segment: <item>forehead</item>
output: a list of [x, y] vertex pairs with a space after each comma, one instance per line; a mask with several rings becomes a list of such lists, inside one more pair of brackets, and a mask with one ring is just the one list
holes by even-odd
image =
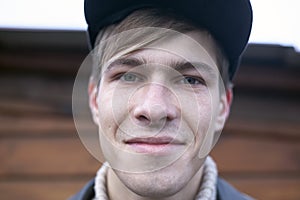
[[216, 46], [214, 42], [208, 33], [201, 31], [195, 31], [184, 34], [177, 32], [158, 39], [154, 41], [149, 44], [136, 49], [130, 52], [125, 52], [115, 56], [110, 59], [107, 64], [109, 64], [121, 58], [127, 57], [131, 57], [143, 61], [143, 63], [157, 63], [168, 66], [172, 65], [171, 63], [181, 63], [185, 62], [194, 63], [202, 63], [213, 68], [217, 69], [217, 53]]
[[165, 50], [181, 57], [186, 60], [190, 62], [204, 61], [208, 62], [207, 64], [211, 65], [215, 65], [216, 61], [216, 48], [212, 39], [208, 33], [200, 31], [192, 31], [194, 32], [189, 32], [185, 34], [179, 34], [169, 38], [159, 40], [150, 47], [152, 47]]

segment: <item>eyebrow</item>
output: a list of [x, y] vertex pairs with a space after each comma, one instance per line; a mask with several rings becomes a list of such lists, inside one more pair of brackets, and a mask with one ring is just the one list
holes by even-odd
[[136, 67], [144, 64], [147, 63], [143, 60], [135, 58], [131, 58], [125, 57], [126, 58], [121, 58], [117, 59], [108, 65], [108, 66], [105, 71], [108, 71], [115, 67], [122, 65], [123, 66], [125, 65], [129, 67]]
[[[191, 70], [195, 69], [207, 72], [209, 76], [215, 77], [216, 75], [216, 71], [209, 65], [203, 62], [193, 62], [193, 63], [182, 60], [172, 60], [174, 59], [167, 61], [165, 65], [166, 65], [181, 73]], [[146, 59], [141, 58], [129, 57], [123, 57], [125, 58], [121, 58], [117, 59], [111, 63], [109, 65], [105, 71], [108, 71], [115, 67], [120, 66], [126, 66], [132, 68], [149, 63]], [[151, 61], [150, 64], [152, 63], [153, 64]]]
[[197, 70], [199, 70], [199, 72], [203, 72], [201, 71], [207, 72], [209, 76], [215, 77], [217, 72], [209, 65], [205, 63], [201, 62], [192, 62], [194, 63], [188, 62], [178, 62], [180, 63], [175, 63], [176, 65], [171, 66], [177, 71], [183, 73], [183, 72], [196, 69]]

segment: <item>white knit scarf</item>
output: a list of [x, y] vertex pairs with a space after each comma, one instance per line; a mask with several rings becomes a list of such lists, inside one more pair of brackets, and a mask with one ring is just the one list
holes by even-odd
[[[211, 157], [207, 157], [206, 162], [205, 160], [204, 166], [201, 185], [200, 186], [198, 194], [196, 196], [195, 200], [215, 200], [216, 198], [216, 193], [217, 175], [218, 173], [217, 168], [215, 163]], [[106, 181], [107, 171], [109, 167], [108, 163], [104, 163], [100, 169], [98, 171], [95, 180], [94, 191], [95, 189], [95, 198], [92, 200], [108, 200], [107, 192], [106, 187]]]

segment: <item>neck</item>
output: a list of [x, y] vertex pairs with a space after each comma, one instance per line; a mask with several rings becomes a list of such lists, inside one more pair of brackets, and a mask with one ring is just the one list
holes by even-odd
[[156, 195], [155, 197], [147, 196], [148, 197], [138, 195], [123, 184], [114, 171], [110, 168], [108, 169], [107, 180], [107, 189], [108, 195], [110, 200], [121, 200], [125, 199], [140, 200], [176, 200], [180, 199], [193, 200], [197, 194], [199, 190], [203, 171], [203, 167], [201, 167], [198, 171], [188, 183], [181, 189], [176, 193], [173, 195], [165, 197], [158, 198]]

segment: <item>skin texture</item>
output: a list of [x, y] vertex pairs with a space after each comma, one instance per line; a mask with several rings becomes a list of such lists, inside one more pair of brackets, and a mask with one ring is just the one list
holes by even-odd
[[[199, 31], [188, 32], [185, 36], [177, 36], [155, 43], [148, 47], [130, 53], [114, 60], [102, 70], [101, 82], [98, 87], [91, 83], [90, 88], [90, 105], [94, 119], [99, 127], [99, 136], [103, 154], [111, 166], [108, 173], [108, 191], [110, 198], [114, 200], [123, 199], [193, 199], [197, 192], [200, 184], [203, 164], [215, 141], [215, 133], [221, 131], [228, 115], [232, 98], [232, 93], [231, 89], [224, 90], [220, 83], [217, 61], [216, 45], [208, 35]], [[198, 47], [194, 45], [192, 41], [196, 42]]]

